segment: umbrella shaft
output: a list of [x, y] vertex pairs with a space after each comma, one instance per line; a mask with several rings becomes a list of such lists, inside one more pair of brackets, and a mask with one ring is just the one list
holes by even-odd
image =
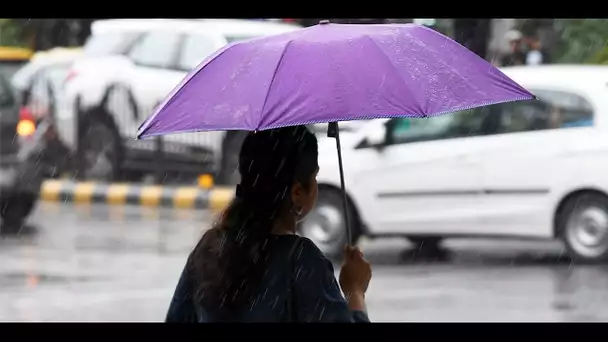
[[329, 123], [329, 125], [336, 125], [328, 128], [331, 132], [333, 128], [333, 134], [335, 135], [339, 166], [340, 177], [341, 187], [343, 198], [343, 207], [347, 238], [348, 244], [352, 244], [351, 235], [352, 237], [348, 209], [348, 199], [345, 188], [344, 172], [343, 167], [341, 148], [340, 140], [338, 122]]

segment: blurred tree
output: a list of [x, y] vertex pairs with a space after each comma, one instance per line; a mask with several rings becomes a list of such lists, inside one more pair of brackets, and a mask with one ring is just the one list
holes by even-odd
[[487, 57], [491, 25], [491, 19], [453, 19], [453, 34], [456, 41], [469, 49], [484, 59]]
[[606, 55], [608, 52], [603, 52], [607, 49], [608, 33], [608, 19], [555, 19], [553, 25], [558, 37], [555, 52], [555, 61], [563, 63], [600, 63], [606, 60]]
[[597, 53], [587, 60], [587, 63], [592, 64], [603, 64], [608, 65], [608, 45], [606, 45], [603, 49], [597, 52]]
[[83, 45], [90, 33], [90, 29], [91, 23], [96, 19], [0, 19], [0, 43], [3, 45], [12, 45], [30, 47], [37, 51], [50, 49], [55, 47], [62, 46], [67, 47]]
[[23, 27], [19, 22], [19, 20], [11, 19], [0, 19], [0, 45], [5, 46], [9, 46], [28, 47], [27, 41], [24, 35], [24, 31]]
[[554, 19], [518, 19], [517, 23], [517, 27], [520, 32], [525, 36], [531, 36], [537, 34], [539, 30], [547, 26], [552, 26]]

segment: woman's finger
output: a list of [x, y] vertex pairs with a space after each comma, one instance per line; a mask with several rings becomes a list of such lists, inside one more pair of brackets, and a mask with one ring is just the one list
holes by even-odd
[[352, 251], [353, 255], [361, 257], [363, 257], [363, 254], [358, 246], [356, 246], [352, 248]]
[[354, 252], [353, 254], [353, 250], [352, 246], [348, 245], [346, 245], [344, 251], [345, 249], [345, 257], [348, 259], [352, 259]]

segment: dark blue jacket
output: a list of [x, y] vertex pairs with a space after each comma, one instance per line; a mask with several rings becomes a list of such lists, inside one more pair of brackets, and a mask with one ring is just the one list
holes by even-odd
[[[334, 275], [333, 265], [309, 239], [293, 235], [276, 236], [273, 248], [273, 253], [268, 264], [268, 270], [262, 281], [256, 302], [244, 309], [234, 321], [251, 322], [370, 322], [365, 312], [348, 310], [347, 303], [342, 295]], [[166, 317], [166, 322], [214, 322], [216, 309], [204, 307], [194, 301], [192, 295], [195, 281], [185, 266], [177, 286]]]

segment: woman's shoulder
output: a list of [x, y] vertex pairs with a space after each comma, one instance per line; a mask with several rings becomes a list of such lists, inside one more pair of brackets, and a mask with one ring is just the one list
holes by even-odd
[[279, 237], [278, 241], [289, 249], [289, 253], [297, 263], [317, 263], [321, 262], [324, 263], [329, 261], [313, 241], [308, 238], [297, 235], [287, 235]]

